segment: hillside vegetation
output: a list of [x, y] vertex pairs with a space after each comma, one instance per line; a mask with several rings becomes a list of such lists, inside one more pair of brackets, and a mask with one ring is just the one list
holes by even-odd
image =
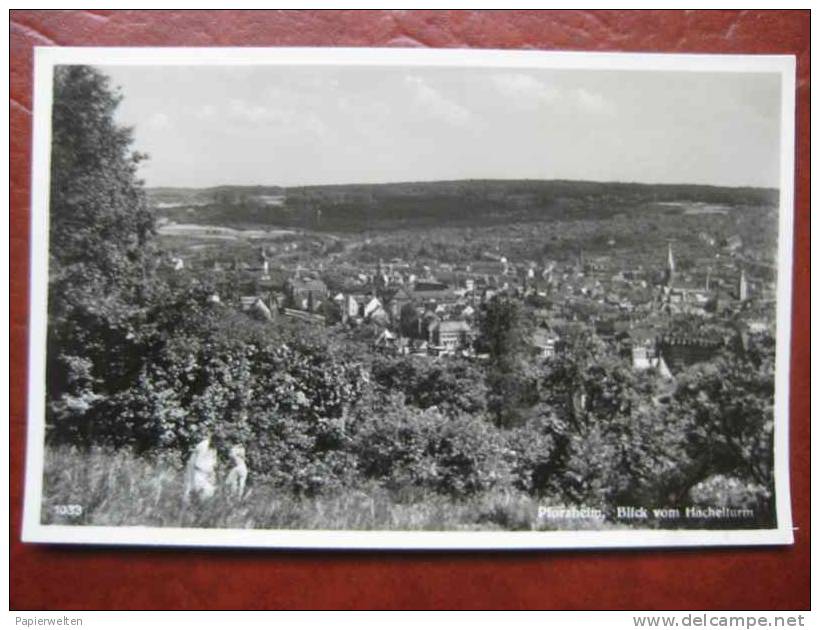
[[175, 221], [196, 222], [220, 225], [256, 224], [306, 228], [330, 231], [352, 231], [407, 228], [418, 226], [479, 226], [513, 222], [608, 218], [617, 214], [651, 211], [658, 213], [681, 213], [683, 208], [664, 204], [680, 202], [735, 206], [769, 206], [777, 203], [777, 191], [773, 189], [720, 187], [693, 185], [663, 185], [552, 180], [465, 180], [457, 181], [336, 185], [283, 188], [272, 186], [226, 186], [204, 189], [148, 189], [149, 198], [157, 207], [159, 215]]

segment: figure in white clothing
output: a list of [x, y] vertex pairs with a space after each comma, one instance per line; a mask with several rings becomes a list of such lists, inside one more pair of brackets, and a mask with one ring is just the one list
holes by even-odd
[[216, 478], [217, 456], [216, 450], [211, 446], [211, 439], [209, 434], [195, 446], [188, 460], [185, 472], [184, 495], [183, 500], [186, 505], [191, 501], [192, 497], [200, 501], [210, 499], [216, 492]]
[[238, 444], [231, 447], [229, 454], [232, 466], [225, 479], [225, 488], [229, 497], [233, 499], [242, 499], [244, 495], [245, 487], [248, 474], [248, 470], [245, 458], [245, 448]]

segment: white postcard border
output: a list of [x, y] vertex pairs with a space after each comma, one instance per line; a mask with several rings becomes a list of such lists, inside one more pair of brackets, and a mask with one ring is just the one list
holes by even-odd
[[[522, 549], [725, 546], [793, 544], [789, 474], [789, 406], [794, 197], [795, 57], [790, 55], [733, 55], [514, 51], [454, 49], [284, 48], [172, 48], [35, 47], [31, 243], [28, 415], [22, 542], [36, 543], [71, 543], [129, 545], [349, 549]], [[781, 124], [774, 449], [777, 528], [758, 530], [626, 530], [510, 532], [460, 532], [284, 530], [70, 526], [40, 524], [45, 430], [45, 363], [47, 315], [49, 174], [53, 67], [60, 64], [121, 65], [215, 65], [488, 67], [526, 69], [581, 69], [689, 72], [737, 72], [778, 73], [781, 78]]]

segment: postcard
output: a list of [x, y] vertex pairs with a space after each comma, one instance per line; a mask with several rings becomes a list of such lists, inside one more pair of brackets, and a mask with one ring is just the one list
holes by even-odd
[[791, 319], [795, 63], [791, 56], [683, 55], [471, 50], [252, 48], [48, 48], [36, 48], [33, 170], [29, 404], [23, 540], [27, 542], [301, 548], [492, 549], [714, 546], [792, 544], [788, 465], [789, 342]]

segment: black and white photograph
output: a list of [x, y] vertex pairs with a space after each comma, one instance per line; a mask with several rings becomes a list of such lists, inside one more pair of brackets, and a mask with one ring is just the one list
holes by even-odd
[[794, 116], [794, 58], [783, 56], [747, 56], [343, 49], [50, 49], [37, 49], [35, 84], [30, 368], [24, 540], [32, 542], [333, 548], [526, 548], [788, 544], [792, 542], [788, 470], [788, 377], [791, 310]]

